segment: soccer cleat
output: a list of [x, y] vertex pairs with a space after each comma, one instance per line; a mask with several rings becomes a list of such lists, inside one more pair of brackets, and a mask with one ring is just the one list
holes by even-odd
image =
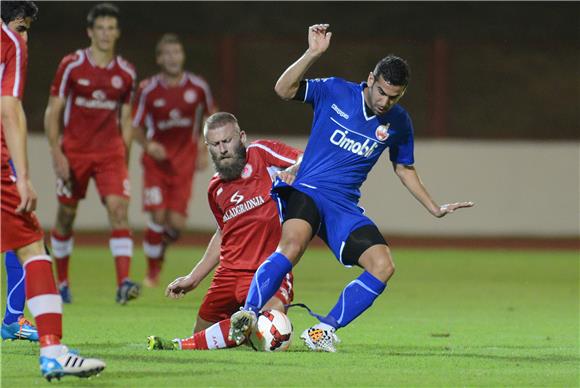
[[257, 318], [256, 313], [250, 310], [244, 310], [241, 308], [240, 310], [232, 315], [230, 321], [230, 327], [228, 335], [228, 339], [235, 341], [236, 345], [242, 344], [255, 328], [257, 323]]
[[25, 318], [21, 317], [18, 321], [11, 324], [7, 325], [3, 323], [1, 330], [1, 336], [3, 340], [27, 340], [32, 342], [36, 342], [39, 340], [37, 328]]
[[313, 326], [302, 333], [300, 337], [304, 342], [304, 343], [310, 350], [317, 351], [332, 352], [336, 352], [336, 344], [340, 343], [340, 340], [335, 333], [335, 329], [323, 329], [316, 326]]
[[122, 305], [124, 305], [130, 300], [136, 299], [140, 293], [140, 286], [136, 283], [135, 283], [130, 280], [126, 279], [120, 285], [117, 290], [116, 298], [116, 302]]
[[66, 304], [71, 304], [72, 302], [72, 296], [69, 288], [67, 284], [61, 284], [59, 287], [59, 293], [62, 299], [62, 302]]
[[67, 375], [80, 377], [81, 378], [87, 378], [94, 375], [98, 375], [107, 366], [104, 362], [98, 359], [86, 358], [82, 357], [75, 353], [65, 348], [67, 350], [64, 354], [56, 358], [50, 358], [41, 356], [39, 360], [42, 375], [50, 382], [54, 378], [60, 380], [60, 378]]
[[169, 340], [156, 336], [149, 336], [147, 339], [147, 350], [151, 351], [154, 350], [180, 350], [179, 344], [179, 340], [175, 339], [173, 340]]

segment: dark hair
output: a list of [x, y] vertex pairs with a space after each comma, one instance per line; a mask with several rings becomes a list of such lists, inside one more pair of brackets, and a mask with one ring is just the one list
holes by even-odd
[[231, 123], [235, 124], [235, 126], [239, 127], [237, 118], [233, 114], [226, 112], [217, 112], [208, 117], [206, 121], [204, 127], [204, 133], [210, 130], [221, 127], [226, 124]]
[[32, 18], [34, 20], [37, 18], [38, 8], [33, 1], [1, 1], [1, 10], [0, 10], [2, 21], [7, 24], [13, 21], [21, 18], [24, 19], [28, 17]]
[[162, 46], [166, 44], [179, 44], [183, 46], [182, 42], [176, 34], [169, 33], [165, 33], [159, 40], [156, 45], [156, 49], [155, 51], [156, 55], [159, 55], [161, 51]]
[[403, 59], [390, 53], [389, 55], [379, 61], [374, 69], [373, 74], [376, 77], [382, 76], [385, 81], [394, 86], [407, 86], [409, 82], [411, 74], [410, 68], [407, 62]]
[[87, 16], [87, 28], [91, 28], [94, 27], [95, 20], [100, 17], [111, 17], [116, 18], [119, 23], [119, 18], [120, 12], [118, 7], [110, 3], [101, 3], [94, 6], [89, 12]]

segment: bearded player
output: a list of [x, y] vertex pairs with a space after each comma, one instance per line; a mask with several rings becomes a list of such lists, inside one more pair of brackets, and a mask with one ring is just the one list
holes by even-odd
[[103, 2], [93, 7], [87, 17], [87, 33], [91, 42], [90, 47], [65, 56], [60, 63], [50, 90], [50, 96], [45, 115], [45, 129], [49, 143], [57, 180], [58, 209], [56, 222], [51, 235], [51, 244], [56, 263], [60, 293], [65, 303], [72, 303], [68, 273], [69, 261], [73, 248], [73, 228], [79, 201], [85, 198], [89, 180], [94, 180], [102, 202], [106, 208], [112, 232], [109, 242], [111, 252], [115, 261], [117, 290], [116, 303], [123, 304], [139, 295], [139, 286], [129, 279], [130, 265], [133, 252], [133, 243], [128, 222], [129, 186], [127, 162], [132, 138], [131, 115], [131, 99], [136, 76], [134, 67], [120, 56], [115, 55], [115, 46], [120, 34], [118, 7]]
[[148, 263], [148, 271], [143, 284], [150, 287], [157, 286], [167, 244], [177, 240], [185, 226], [195, 170], [206, 168], [207, 156], [203, 142], [197, 140], [201, 135], [201, 121], [215, 110], [212, 95], [208, 85], [203, 78], [184, 70], [185, 55], [182, 43], [175, 34], [164, 34], [156, 45], [156, 60], [161, 69], [160, 73], [141, 82], [133, 108], [133, 124], [135, 131], [135, 138], [143, 147], [142, 163], [144, 172], [143, 205], [145, 211], [149, 212], [150, 218], [143, 242], [143, 247]]
[[[25, 291], [29, 311], [34, 316], [38, 329], [38, 341], [40, 345], [40, 367], [42, 375], [49, 380], [67, 375], [87, 377], [97, 374], [105, 368], [105, 364], [99, 359], [86, 359], [71, 351], [61, 342], [62, 334], [62, 303], [53, 278], [51, 260], [45, 249], [42, 229], [34, 213], [37, 197], [29, 178], [27, 151], [27, 127], [25, 114], [21, 102], [24, 89], [28, 56], [27, 43], [29, 29], [38, 12], [36, 5], [30, 1], [2, 1], [1, 6], [1, 104], [1, 161], [0, 166], [1, 252], [14, 251], [23, 267], [25, 276]], [[11, 157], [16, 175], [8, 162]]]
[[[230, 325], [229, 316], [243, 305], [253, 276], [257, 268], [275, 249], [281, 230], [276, 202], [270, 196], [271, 181], [277, 174], [287, 181], [291, 182], [301, 156], [301, 151], [278, 142], [259, 140], [246, 146], [246, 134], [239, 126], [236, 118], [230, 113], [220, 112], [209, 117], [204, 126], [205, 141], [217, 172], [209, 183], [208, 201], [218, 225], [217, 229], [202, 258], [189, 274], [178, 278], [167, 287], [166, 296], [173, 298], [180, 298], [197, 287], [217, 266], [213, 279], [200, 308], [192, 337], [170, 341], [154, 336], [148, 338], [148, 349], [153, 350], [197, 350], [227, 348], [237, 346], [235, 341], [227, 340]], [[265, 305], [263, 309], [276, 309], [283, 312], [293, 297], [293, 276], [288, 272], [274, 294]]]

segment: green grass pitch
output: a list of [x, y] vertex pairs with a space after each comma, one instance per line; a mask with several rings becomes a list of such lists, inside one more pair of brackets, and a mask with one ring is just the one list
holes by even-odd
[[[77, 247], [71, 262], [71, 283], [75, 304], [64, 306], [64, 341], [84, 354], [104, 358], [108, 368], [98, 377], [87, 380], [66, 377], [57, 385], [70, 386], [335, 386], [549, 386], [576, 387], [580, 385], [579, 328], [579, 252], [549, 252], [485, 250], [424, 250], [394, 249], [397, 272], [387, 290], [365, 314], [338, 333], [342, 341], [335, 355], [307, 352], [297, 336], [314, 321], [303, 309], [293, 309], [288, 313], [295, 327], [295, 341], [287, 353], [256, 353], [247, 348], [217, 351], [149, 352], [145, 350], [146, 336], [154, 334], [171, 338], [189, 336], [199, 303], [208, 285], [208, 280], [184, 299], [177, 301], [165, 299], [162, 289], [145, 289], [141, 298], [125, 306], [115, 305], [114, 265], [107, 248]], [[333, 306], [342, 287], [358, 275], [360, 270], [342, 268], [326, 249], [310, 249], [295, 270], [295, 301], [305, 302], [316, 312], [325, 313]], [[40, 376], [37, 360], [37, 345], [21, 341], [2, 343], [2, 386], [23, 387], [47, 384]], [[163, 275], [163, 285], [189, 271], [203, 252], [200, 248], [175, 247], [171, 249]], [[141, 252], [137, 251], [133, 266], [134, 279], [141, 280], [146, 266]], [[3, 285], [2, 312], [6, 293]]]

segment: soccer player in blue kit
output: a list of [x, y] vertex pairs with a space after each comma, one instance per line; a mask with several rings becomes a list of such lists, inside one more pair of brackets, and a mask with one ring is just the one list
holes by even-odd
[[282, 234], [277, 250], [256, 270], [244, 307], [231, 317], [230, 338], [241, 343], [255, 324], [260, 310], [278, 289], [283, 278], [299, 260], [315, 234], [323, 239], [340, 262], [346, 266], [358, 265], [365, 270], [358, 278], [346, 285], [333, 309], [324, 317], [314, 314], [321, 322], [302, 333], [301, 337], [311, 350], [334, 352], [339, 341], [335, 333], [337, 329], [343, 328], [365, 311], [384, 290], [395, 269], [389, 247], [378, 229], [359, 206], [360, 187], [384, 150], [389, 147], [389, 155], [395, 172], [405, 187], [432, 215], [439, 218], [458, 209], [473, 206], [473, 202], [460, 202], [439, 206], [430, 196], [413, 166], [413, 127], [409, 114], [398, 102], [406, 90], [410, 76], [409, 65], [402, 59], [391, 54], [380, 60], [366, 82], [356, 84], [339, 78], [303, 79], [307, 70], [328, 48], [332, 34], [325, 23], [308, 27], [308, 50], [282, 74], [275, 86], [275, 91], [282, 99], [303, 101], [314, 106], [314, 116], [311, 133], [296, 180], [291, 186], [279, 181], [274, 182], [272, 194], [278, 201], [283, 221]]

